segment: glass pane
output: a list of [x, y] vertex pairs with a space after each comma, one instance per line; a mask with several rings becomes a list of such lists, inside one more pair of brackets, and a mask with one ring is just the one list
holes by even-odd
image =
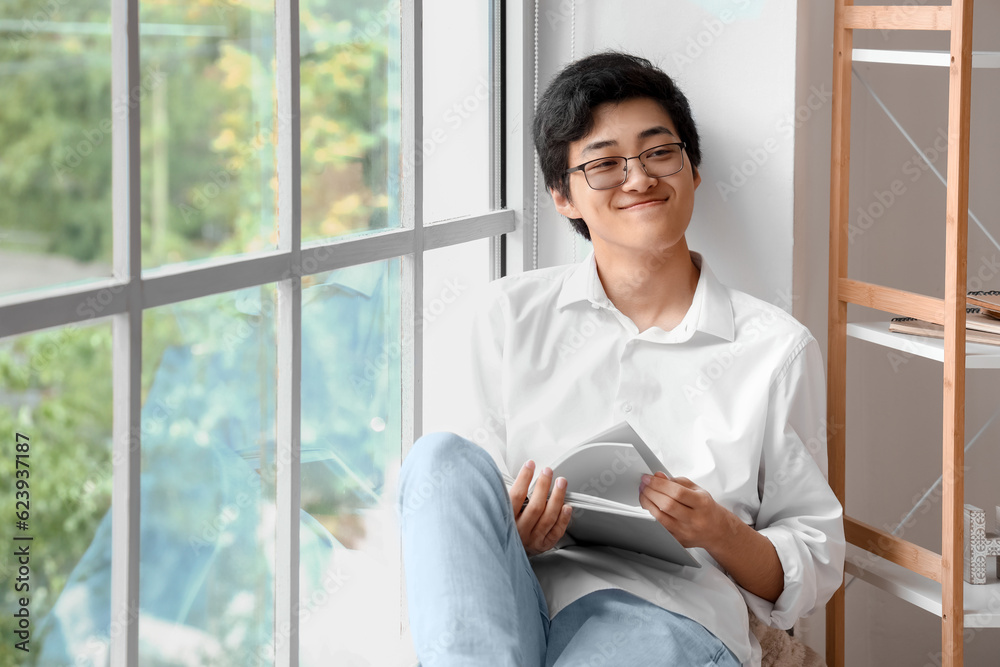
[[454, 412], [456, 405], [446, 397], [454, 395], [449, 388], [465, 366], [459, 351], [468, 350], [472, 308], [476, 301], [477, 289], [489, 283], [490, 253], [489, 239], [481, 239], [457, 245], [437, 249], [424, 253], [424, 301], [423, 308], [424, 360], [423, 399], [424, 433], [455, 430], [456, 426], [449, 418]]
[[395, 477], [401, 454], [401, 439], [399, 259], [343, 269], [313, 277], [303, 291], [302, 384], [302, 464], [300, 545], [301, 619], [300, 636], [301, 664], [305, 666], [413, 664], [399, 660], [412, 649], [400, 638], [400, 552], [395, 507]]
[[276, 202], [275, 153], [278, 131], [275, 115], [274, 33], [274, 3], [261, 0], [194, 2], [183, 0], [142, 0], [139, 5], [142, 24], [142, 211], [144, 267], [276, 248], [275, 217]]
[[337, 3], [321, 0], [303, 0], [300, 5], [302, 206], [302, 241], [344, 236], [399, 226], [400, 140], [400, 4], [365, 0]]
[[82, 0], [71, 2], [39, 2], [35, 0], [4, 0], [0, 5], [0, 88], [3, 100], [0, 113], [0, 294], [10, 293], [111, 275], [111, 120], [110, 2], [106, 0]]
[[208, 666], [272, 665], [273, 620], [275, 371], [274, 290], [271, 286], [237, 291], [147, 311], [144, 320], [143, 405], [140, 624], [140, 664], [178, 664]]
[[490, 87], [489, 42], [490, 28], [489, 3], [463, 0], [439, 0], [424, 4], [424, 114], [423, 143], [419, 156], [424, 165], [424, 221], [432, 222], [485, 212], [491, 210], [490, 155]]
[[[0, 341], [0, 436], [5, 444], [0, 471], [4, 484], [5, 517], [0, 526], [4, 552], [0, 559], [0, 607], [3, 611], [0, 665], [71, 664], [78, 658], [94, 658], [93, 664], [105, 664], [109, 643], [112, 455], [112, 348], [109, 324], [83, 327], [69, 327]], [[14, 644], [29, 638], [27, 654]], [[29, 562], [23, 563], [17, 553], [26, 547]], [[26, 612], [29, 628], [19, 625]], [[15, 635], [15, 631], [30, 632], [29, 637]]]

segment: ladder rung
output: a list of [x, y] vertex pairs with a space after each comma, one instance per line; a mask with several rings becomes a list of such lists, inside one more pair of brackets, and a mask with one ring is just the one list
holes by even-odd
[[951, 30], [952, 15], [950, 6], [848, 6], [843, 9], [843, 19], [840, 25], [846, 29], [911, 30]]
[[844, 516], [845, 535], [847, 542], [923, 576], [941, 583], [941, 555], [850, 517]]
[[939, 324], [944, 326], [944, 301], [937, 298], [846, 278], [840, 278], [838, 284], [838, 296], [841, 301], [851, 303], [902, 316], [911, 317]]

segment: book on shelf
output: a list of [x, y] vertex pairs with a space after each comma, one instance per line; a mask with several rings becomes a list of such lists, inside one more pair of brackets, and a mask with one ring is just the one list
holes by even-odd
[[996, 319], [1000, 319], [1000, 291], [974, 291], [967, 294], [967, 302], [979, 308], [982, 314]]
[[[642, 475], [659, 472], [672, 477], [658, 458], [627, 422], [620, 422], [609, 429], [574, 447], [551, 464], [552, 480], [563, 476], [567, 481], [565, 503], [574, 509], [566, 534], [577, 544], [615, 547], [644, 554], [681, 565], [700, 567], [700, 563], [639, 503], [639, 489]], [[515, 482], [514, 477], [505, 473], [504, 477], [508, 488]], [[538, 478], [536, 474], [529, 487], [529, 499]]]
[[[1000, 292], [996, 291], [986, 292], [976, 291], [967, 293], [967, 302], [974, 305], [966, 307], [966, 342], [1000, 345]], [[889, 328], [891, 332], [902, 333], [940, 339], [944, 339], [944, 326], [910, 317], [899, 317], [891, 319]]]

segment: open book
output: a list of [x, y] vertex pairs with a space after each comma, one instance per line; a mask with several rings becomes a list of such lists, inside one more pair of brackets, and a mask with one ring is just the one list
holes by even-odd
[[[553, 480], [563, 476], [568, 482], [565, 503], [575, 509], [566, 533], [579, 544], [612, 546], [648, 555], [682, 565], [700, 567], [700, 563], [639, 503], [639, 488], [642, 475], [660, 471], [671, 477], [660, 461], [627, 422], [622, 422], [570, 450], [550, 465], [553, 471]], [[514, 477], [504, 474], [508, 488], [514, 483]], [[528, 498], [534, 489], [536, 478], [530, 485]]]

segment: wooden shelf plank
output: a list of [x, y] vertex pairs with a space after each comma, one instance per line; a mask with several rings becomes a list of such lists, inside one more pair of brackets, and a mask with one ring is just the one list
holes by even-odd
[[[915, 65], [924, 66], [950, 67], [950, 52], [944, 51], [899, 50], [875, 49], [864, 49], [854, 48], [852, 54], [853, 61], [860, 62]], [[973, 69], [1000, 69], [1000, 52], [983, 51], [981, 52], [973, 52], [972, 65]]]
[[[859, 339], [940, 362], [944, 362], [944, 347], [943, 340], [905, 334], [889, 332], [889, 322], [847, 323], [847, 336]], [[1000, 346], [972, 343], [966, 343], [966, 369], [1000, 369]]]
[[912, 317], [939, 324], [944, 324], [944, 300], [933, 297], [848, 278], [840, 278], [838, 282], [838, 294], [842, 301], [908, 317]]
[[850, 29], [885, 30], [952, 30], [952, 6], [908, 6], [847, 6], [843, 8], [842, 28]]
[[[941, 585], [853, 545], [848, 545], [845, 569], [846, 573], [941, 617]], [[964, 618], [966, 627], [1000, 627], [1000, 582], [993, 580], [985, 585], [964, 584]]]
[[848, 543], [859, 546], [872, 553], [925, 577], [939, 581], [942, 567], [941, 556], [931, 551], [848, 516], [844, 518], [845, 536]]

